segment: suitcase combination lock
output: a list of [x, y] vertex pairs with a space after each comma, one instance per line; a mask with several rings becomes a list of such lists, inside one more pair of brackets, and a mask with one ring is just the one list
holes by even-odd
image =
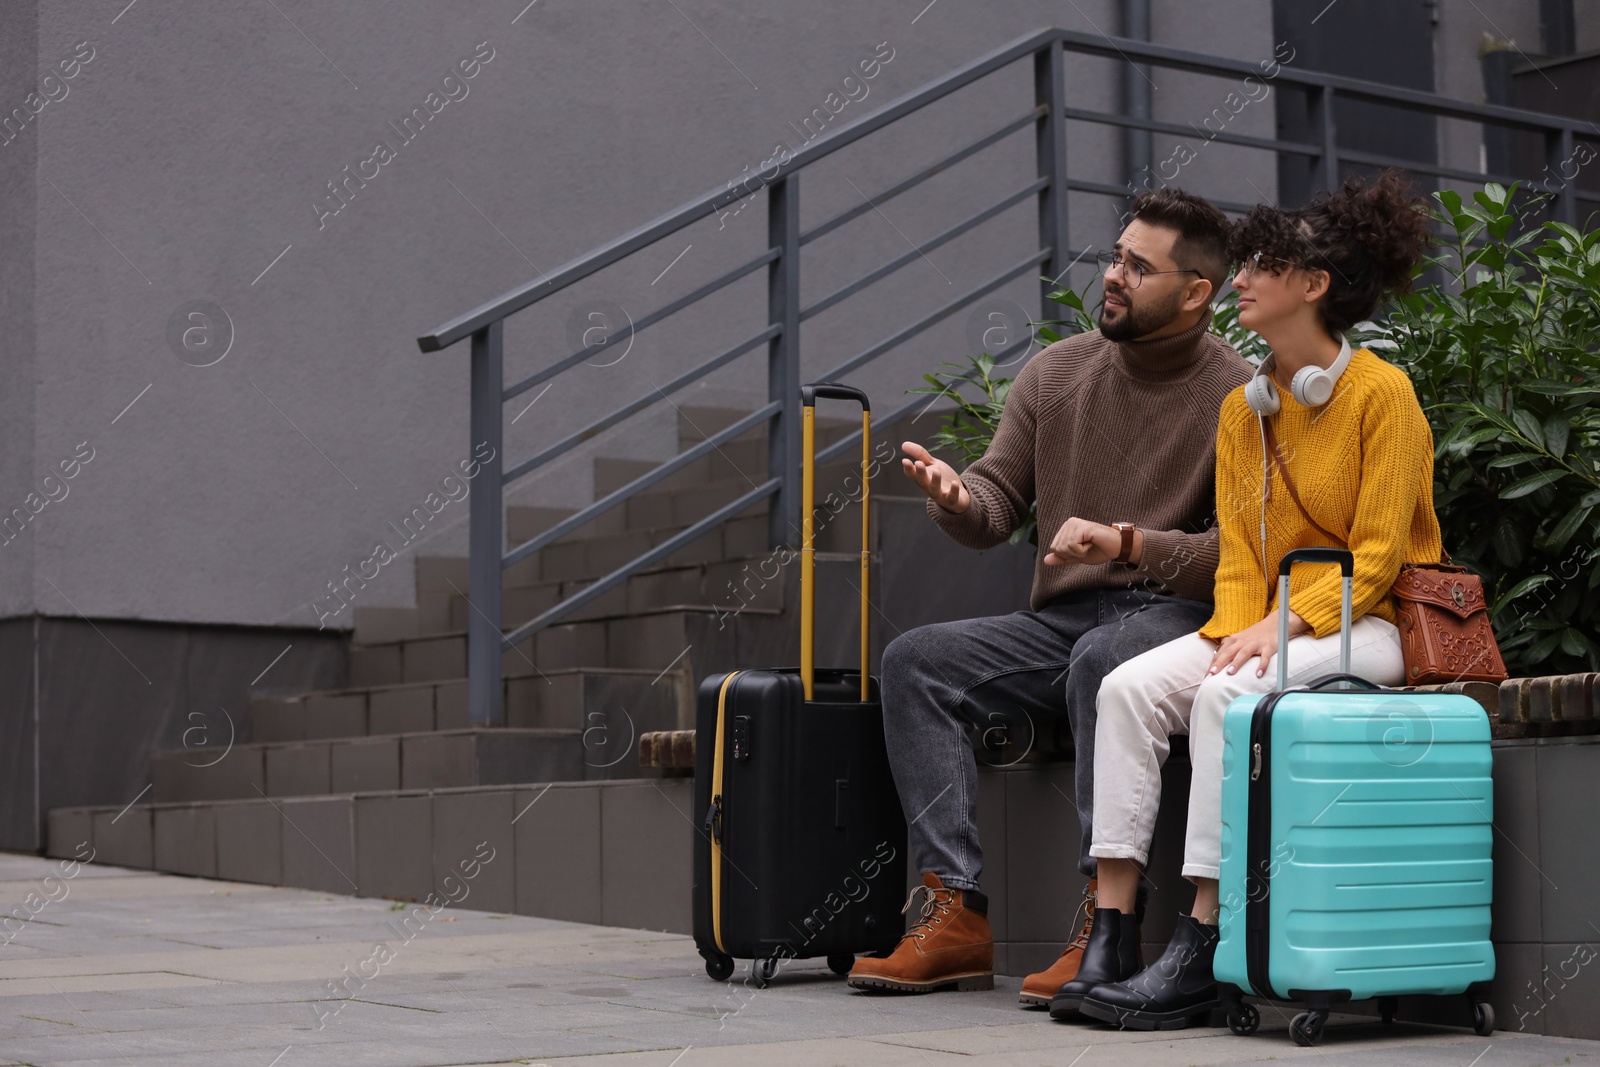
[[732, 725], [731, 736], [733, 744], [733, 758], [740, 761], [749, 759], [751, 755], [751, 716], [745, 715], [739, 715], [734, 717]]

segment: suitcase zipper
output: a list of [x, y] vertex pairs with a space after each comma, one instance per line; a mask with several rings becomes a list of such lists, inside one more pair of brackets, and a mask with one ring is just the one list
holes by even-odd
[[719, 951], [728, 954], [722, 940], [721, 919], [722, 860], [723, 856], [721, 827], [723, 815], [725, 734], [727, 697], [731, 684], [740, 672], [734, 671], [727, 676], [719, 688], [711, 787], [713, 799], [706, 822], [715, 828], [710, 834], [711, 869], [710, 874], [713, 941]]
[[1267, 858], [1271, 850], [1271, 765], [1270, 761], [1272, 709], [1277, 697], [1276, 693], [1262, 699], [1252, 716], [1250, 734], [1252, 765], [1247, 793], [1249, 807], [1246, 840], [1246, 920], [1245, 941], [1247, 972], [1252, 989], [1259, 996], [1274, 997], [1268, 977], [1270, 934], [1270, 869]]

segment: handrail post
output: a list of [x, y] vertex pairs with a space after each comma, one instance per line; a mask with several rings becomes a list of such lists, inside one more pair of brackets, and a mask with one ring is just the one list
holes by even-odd
[[[1560, 185], [1555, 193], [1550, 215], [1550, 220], [1577, 226], [1576, 172], [1570, 179], [1564, 172], [1574, 159], [1575, 149], [1573, 132], [1567, 128], [1546, 130], [1545, 136], [1546, 174], [1554, 174]], [[1549, 183], [1548, 178], [1544, 185], [1548, 191]]]
[[501, 666], [502, 659], [501, 596], [504, 543], [503, 524], [502, 424], [503, 410], [503, 320], [495, 320], [471, 335], [470, 444], [475, 459], [482, 455], [484, 443], [492, 449], [488, 459], [477, 459], [480, 465], [469, 500], [469, 601], [467, 648], [469, 722], [474, 726], [504, 726]]
[[[1067, 151], [1063, 111], [1065, 104], [1065, 50], [1061, 41], [1053, 41], [1034, 54], [1035, 102], [1048, 108], [1035, 124], [1038, 175], [1049, 179], [1049, 185], [1040, 191], [1038, 205], [1040, 247], [1052, 251], [1044, 272], [1056, 283], [1070, 287], [1070, 279], [1063, 278], [1069, 266], [1067, 256], [1070, 246], [1068, 223]], [[1042, 319], [1052, 318], [1051, 282], [1041, 281]]]
[[[1314, 125], [1323, 148], [1318, 162], [1324, 189], [1329, 192], [1337, 190], [1340, 185], [1335, 107], [1335, 90], [1329, 86], [1323, 86], [1315, 93], [1315, 106]], [[1317, 190], [1308, 190], [1308, 197], [1315, 194]]]
[[800, 464], [800, 330], [798, 174], [793, 171], [779, 177], [768, 186], [768, 246], [782, 251], [768, 266], [769, 323], [781, 326], [781, 330], [769, 343], [769, 399], [783, 405], [768, 429], [768, 476], [780, 478], [780, 487], [770, 506], [768, 542], [770, 549], [789, 544], [798, 529], [801, 511], [799, 478]]

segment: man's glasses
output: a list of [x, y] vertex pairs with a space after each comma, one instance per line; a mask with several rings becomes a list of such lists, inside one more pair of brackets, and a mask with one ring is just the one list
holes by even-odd
[[1282, 258], [1266, 255], [1258, 250], [1245, 260], [1240, 268], [1240, 272], [1247, 278], [1254, 278], [1260, 270], [1265, 270], [1275, 276], [1295, 268], [1296, 264]]
[[1096, 257], [1102, 273], [1108, 273], [1114, 269], [1122, 268], [1125, 287], [1129, 289], [1137, 289], [1145, 276], [1152, 275], [1186, 273], [1201, 273], [1193, 268], [1158, 271], [1145, 269], [1136, 262], [1125, 258], [1119, 253], [1112, 251], [1100, 251]]

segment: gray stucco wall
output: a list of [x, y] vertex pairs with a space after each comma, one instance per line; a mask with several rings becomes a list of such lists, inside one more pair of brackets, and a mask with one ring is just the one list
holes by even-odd
[[[4, 365], [5, 387], [0, 389], [0, 483], [9, 507], [23, 504], [23, 495], [34, 486], [34, 457], [36, 208], [38, 139], [29, 131], [0, 148], [0, 249], [0, 338], [0, 359]], [[7, 108], [23, 105], [26, 95], [34, 89], [38, 26], [32, 3], [0, 9], [0, 89]], [[24, 536], [0, 544], [0, 617], [30, 610], [35, 538]]]
[[[1031, 0], [1002, 4], [818, 4], [485, 2], [220, 5], [194, 0], [56, 6], [20, 0], [0, 10], [1, 85], [11, 108], [86, 42], [94, 55], [1, 153], [4, 362], [0, 483], [8, 509], [86, 447], [93, 455], [0, 553], [0, 612], [214, 623], [315, 625], [311, 602], [345, 565], [361, 560], [468, 455], [466, 346], [423, 356], [416, 334], [758, 165], [864, 59], [887, 47], [893, 54], [838, 122], [870, 110], [992, 48], [1045, 25], [1120, 32], [1120, 7], [1107, 0]], [[518, 459], [756, 331], [765, 312], [761, 276], [646, 335], [615, 366], [578, 368], [526, 409], [508, 404], [508, 455]], [[754, 255], [765, 243], [764, 205], [756, 201], [737, 216], [707, 221], [517, 319], [507, 330], [507, 374], [526, 373], [568, 353], [570, 325], [592, 300], [613, 300], [635, 317]], [[1033, 144], [1026, 130], [807, 249], [802, 288], [808, 303], [1030, 180]], [[806, 374], [818, 374], [1034, 247], [1034, 208], [1026, 203], [805, 326]], [[1030, 107], [1032, 70], [1021, 64], [808, 172], [801, 183], [802, 219], [812, 225]], [[1155, 0], [1156, 40], [1255, 62], [1273, 54], [1269, 3], [1238, 0], [1219, 10]], [[590, 455], [659, 456], [673, 447], [676, 413], [666, 404], [509, 492], [511, 502], [578, 504], [590, 499]], [[963, 354], [968, 317], [961, 314], [851, 378], [891, 407], [937, 362]], [[1199, 191], [1240, 199], [1273, 189], [1266, 158], [1225, 164], [1219, 145], [1177, 179]], [[765, 397], [759, 352], [672, 400], [749, 407]], [[1154, 79], [1157, 117], [1199, 122], [1228, 87], [1175, 74]], [[194, 300], [221, 306], [206, 352], [232, 342], [219, 362], [175, 356], [167, 336]], [[1121, 182], [1119, 135], [1074, 127], [1073, 175]], [[1074, 60], [1068, 74], [1074, 104], [1114, 105], [1120, 79], [1116, 61]], [[1073, 218], [1074, 243], [1104, 242], [1117, 228], [1111, 199], [1085, 199]], [[365, 604], [407, 604], [413, 548], [362, 591]], [[467, 504], [451, 503], [431, 524], [422, 552], [463, 551]], [[320, 216], [315, 203], [362, 166], [339, 213]], [[433, 116], [407, 141], [396, 126], [435, 91]], [[1038, 285], [1024, 276], [998, 294], [1034, 310]], [[1250, 133], [1272, 129], [1265, 106], [1238, 119]], [[382, 140], [395, 157], [364, 166]], [[463, 59], [475, 76], [445, 82]], [[1497, 21], [1518, 5], [1490, 4]]]
[[[1435, 26], [1435, 64], [1437, 91], [1471, 103], [1485, 103], [1485, 93], [1479, 56], [1487, 38], [1509, 39], [1524, 53], [1537, 54], [1540, 47], [1540, 4], [1526, 0], [1479, 0], [1478, 6], [1465, 3], [1441, 3], [1434, 8], [1438, 20]], [[1478, 124], [1441, 119], [1439, 134], [1439, 157], [1441, 165], [1477, 171], [1483, 168], [1481, 128]], [[1459, 189], [1466, 187], [1460, 183], [1445, 183]]]

